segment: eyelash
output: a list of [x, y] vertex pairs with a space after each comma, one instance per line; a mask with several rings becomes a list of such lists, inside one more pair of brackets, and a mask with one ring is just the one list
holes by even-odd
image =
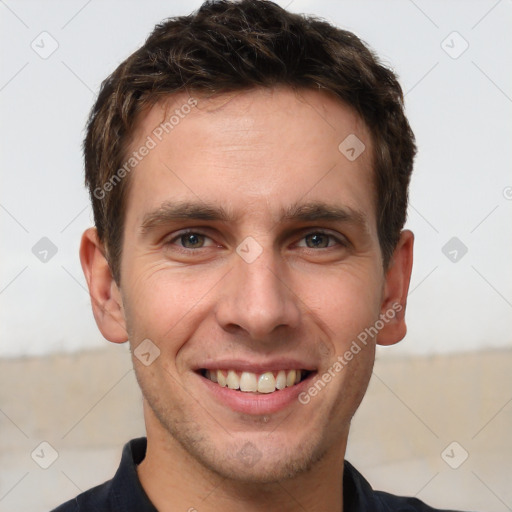
[[[345, 239], [341, 239], [331, 233], [324, 231], [321, 229], [317, 229], [306, 232], [301, 236], [300, 241], [311, 235], [318, 234], [328, 236], [331, 240], [335, 240], [339, 246], [344, 247], [348, 247], [349, 243]], [[181, 239], [181, 237], [191, 234], [202, 236], [211, 240], [211, 238], [206, 234], [196, 230], [186, 230], [179, 233], [165, 243], [166, 246], [170, 245], [174, 245], [174, 242]], [[198, 251], [198, 250], [207, 248], [209, 247], [200, 247], [196, 249], [185, 248], [181, 246], [177, 246], [179, 250], [187, 252]], [[318, 251], [318, 249], [309, 247], [301, 247], [304, 249]], [[321, 249], [329, 249], [334, 246], [329, 246]]]

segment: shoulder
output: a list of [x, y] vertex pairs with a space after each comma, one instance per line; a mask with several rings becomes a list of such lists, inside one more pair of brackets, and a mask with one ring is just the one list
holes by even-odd
[[347, 461], [345, 461], [344, 468], [344, 507], [347, 511], [356, 512], [371, 510], [375, 512], [457, 512], [433, 508], [416, 498], [397, 496], [386, 492], [373, 490], [369, 482]]
[[81, 512], [96, 511], [100, 510], [105, 512], [110, 510], [108, 498], [112, 480], [106, 482], [90, 489], [84, 492], [54, 509], [50, 512]]
[[374, 491], [375, 498], [383, 505], [383, 510], [397, 512], [455, 512], [457, 511], [442, 510], [433, 508], [416, 498], [399, 496], [380, 491]]
[[113, 478], [80, 494], [75, 498], [55, 508], [52, 512], [112, 512], [133, 510], [139, 512], [145, 511], [156, 512], [145, 492], [138, 478], [136, 466], [144, 459], [148, 440], [144, 438], [133, 439], [124, 445], [120, 464]]

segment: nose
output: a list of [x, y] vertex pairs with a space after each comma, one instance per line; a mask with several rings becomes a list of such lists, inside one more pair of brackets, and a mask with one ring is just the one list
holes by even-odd
[[287, 281], [287, 273], [270, 249], [264, 249], [259, 257], [254, 261], [249, 262], [234, 254], [234, 267], [224, 282], [222, 294], [217, 305], [216, 312], [217, 321], [223, 329], [232, 333], [239, 331], [243, 332], [252, 339], [264, 342], [274, 341], [276, 332], [280, 329], [292, 329], [298, 327], [300, 320], [299, 298], [291, 288], [291, 283]]

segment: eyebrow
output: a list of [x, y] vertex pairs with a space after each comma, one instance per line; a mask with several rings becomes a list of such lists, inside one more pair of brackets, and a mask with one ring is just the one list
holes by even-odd
[[[204, 202], [174, 201], [166, 201], [157, 208], [144, 215], [139, 231], [144, 235], [156, 228], [181, 220], [198, 220], [228, 222], [235, 222], [238, 217], [225, 210], [222, 206], [210, 204]], [[353, 224], [367, 232], [369, 231], [368, 218], [365, 213], [347, 206], [332, 205], [321, 201], [300, 204], [296, 203], [280, 211], [279, 222], [286, 221], [290, 222], [297, 221], [307, 222], [324, 221], [349, 223]]]
[[225, 209], [220, 206], [201, 203], [166, 201], [156, 209], [144, 215], [140, 230], [141, 234], [145, 234], [158, 227], [179, 220], [195, 220], [222, 221], [226, 222], [232, 220], [232, 216], [227, 213]]
[[309, 203], [293, 205], [287, 209], [282, 216], [282, 220], [317, 221], [333, 221], [351, 223], [358, 225], [366, 229], [368, 228], [368, 220], [366, 214], [359, 210], [346, 206], [339, 206], [321, 202], [311, 202]]

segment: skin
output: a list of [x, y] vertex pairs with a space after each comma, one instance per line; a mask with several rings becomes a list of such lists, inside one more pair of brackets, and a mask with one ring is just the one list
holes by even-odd
[[[342, 466], [351, 419], [367, 388], [374, 362], [375, 344], [390, 345], [402, 340], [406, 332], [404, 314], [412, 264], [413, 234], [403, 230], [388, 269], [384, 270], [377, 232], [370, 135], [361, 119], [348, 107], [324, 92], [283, 88], [257, 89], [208, 99], [197, 97], [199, 103], [138, 165], [131, 174], [123, 241], [120, 284], [114, 282], [94, 227], [83, 234], [80, 256], [92, 299], [94, 315], [102, 334], [115, 344], [130, 340], [132, 350], [148, 338], [160, 349], [160, 355], [149, 367], [132, 357], [137, 378], [143, 392], [148, 444], [146, 458], [137, 468], [141, 484], [158, 510], [236, 511], [342, 510]], [[309, 362], [321, 377], [361, 333], [395, 304], [403, 307], [306, 406], [297, 401], [276, 413], [262, 415], [237, 413], [205, 393], [202, 379], [192, 370], [206, 358], [234, 358], [250, 361], [292, 356]], [[182, 201], [221, 206], [233, 217], [228, 220], [181, 219], [164, 222], [142, 233], [145, 216], [168, 200], [172, 205]], [[365, 223], [348, 221], [281, 219], [281, 211], [293, 205], [320, 202], [359, 212]], [[189, 95], [176, 95], [142, 113], [131, 147], [137, 149], [162, 121], [168, 109], [173, 110], [186, 102]], [[367, 147], [352, 163], [337, 148], [349, 134], [355, 134]], [[262, 251], [256, 260], [248, 264], [235, 250], [248, 236], [256, 240]], [[244, 445], [259, 455], [250, 463], [239, 454]], [[206, 236], [179, 238], [185, 228]], [[315, 238], [320, 229], [328, 234]]]

